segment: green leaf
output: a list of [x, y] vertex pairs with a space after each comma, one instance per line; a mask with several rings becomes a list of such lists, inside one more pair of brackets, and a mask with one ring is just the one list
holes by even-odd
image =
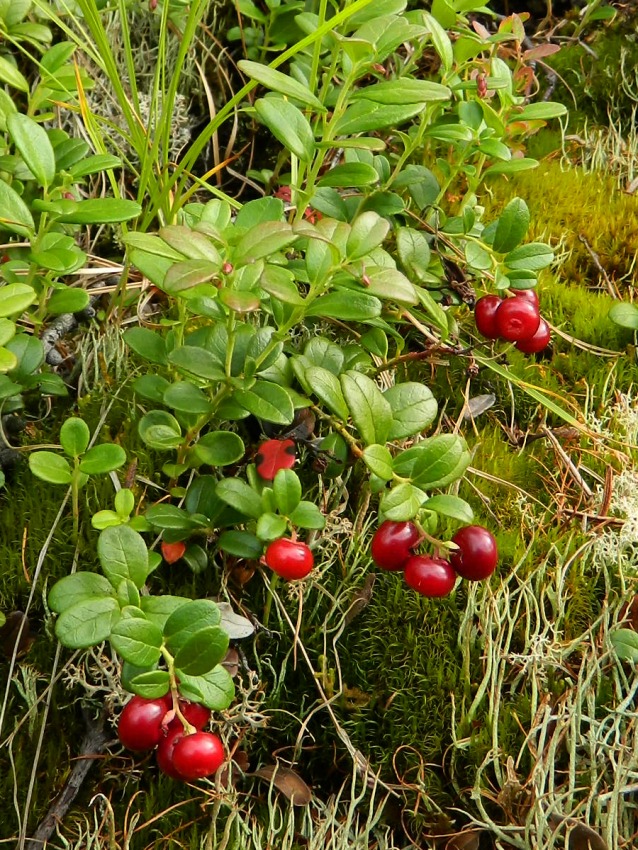
[[378, 83], [357, 90], [350, 97], [351, 101], [362, 99], [382, 104], [394, 104], [398, 105], [409, 104], [424, 104], [430, 102], [441, 102], [450, 100], [452, 96], [451, 90], [446, 86], [437, 83], [424, 80], [410, 79], [405, 78]]
[[376, 170], [373, 166], [363, 162], [349, 162], [335, 167], [327, 171], [317, 182], [317, 187], [335, 187], [339, 188], [352, 187], [363, 187], [371, 185], [379, 181], [379, 176]]
[[[0, 226], [23, 236], [28, 236], [33, 233], [35, 227], [31, 212], [18, 193], [4, 181], [0, 179]], [[10, 315], [5, 312], [0, 315]], [[2, 57], [0, 56], [0, 68]]]
[[116, 595], [121, 608], [127, 607], [131, 607], [139, 608], [140, 604], [140, 594], [138, 590], [130, 579], [123, 579], [118, 586]]
[[75, 649], [91, 647], [109, 638], [112, 630], [120, 618], [120, 609], [117, 600], [111, 597], [96, 598], [79, 602], [65, 610], [56, 621], [55, 632], [58, 639], [64, 646]]
[[90, 439], [90, 432], [87, 424], [82, 419], [75, 417], [71, 417], [63, 423], [60, 432], [60, 442], [65, 453], [71, 457], [75, 458], [84, 453], [88, 446]]
[[148, 620], [154, 623], [163, 631], [165, 623], [172, 614], [190, 601], [188, 598], [168, 595], [160, 596], [142, 596], [140, 602], [140, 608], [145, 614]]
[[215, 467], [230, 465], [239, 462], [245, 454], [245, 446], [240, 436], [233, 432], [227, 431], [215, 431], [204, 435], [199, 439], [194, 449], [195, 456], [203, 463]]
[[306, 529], [324, 529], [326, 521], [319, 507], [313, 502], [302, 500], [295, 509], [288, 517], [293, 526]]
[[504, 262], [508, 269], [537, 271], [550, 265], [554, 258], [553, 250], [547, 244], [543, 243], [532, 242], [516, 248], [505, 256]]
[[393, 475], [393, 461], [392, 456], [385, 445], [374, 444], [369, 446], [364, 450], [363, 459], [367, 467], [379, 478], [388, 481], [392, 479]]
[[64, 313], [76, 313], [82, 311], [89, 305], [90, 301], [89, 294], [84, 290], [64, 286], [53, 291], [47, 301], [46, 305], [47, 313], [54, 315], [60, 315]]
[[310, 123], [300, 110], [291, 103], [279, 98], [264, 98], [256, 100], [255, 109], [260, 119], [268, 128], [278, 141], [302, 161], [310, 162], [315, 152], [314, 135]]
[[225, 379], [225, 372], [218, 358], [204, 348], [189, 345], [180, 347], [172, 351], [168, 356], [169, 362], [176, 366], [180, 369], [201, 378], [212, 381], [221, 381]]
[[25, 163], [40, 185], [46, 189], [53, 182], [56, 172], [55, 154], [47, 133], [43, 127], [26, 114], [17, 112], [7, 116], [7, 129], [16, 147]]
[[220, 535], [217, 546], [223, 551], [233, 556], [250, 560], [258, 559], [261, 555], [263, 550], [263, 546], [260, 540], [254, 535], [249, 532], [243, 531], [225, 531]]
[[192, 636], [201, 630], [219, 626], [221, 619], [220, 610], [216, 603], [207, 599], [199, 599], [188, 602], [175, 610], [169, 617], [164, 626], [163, 632], [166, 643], [170, 651], [175, 655], [189, 641]]
[[291, 469], [279, 469], [275, 476], [272, 486], [276, 507], [280, 514], [284, 516], [289, 516], [295, 509], [301, 500], [302, 488], [300, 480], [296, 473]]
[[236, 266], [246, 265], [264, 257], [267, 257], [285, 248], [297, 239], [297, 235], [288, 223], [279, 221], [266, 221], [250, 229], [240, 240], [233, 252], [232, 258]]
[[198, 630], [180, 647], [175, 656], [175, 665], [180, 679], [182, 674], [198, 676], [208, 673], [224, 658], [228, 649], [229, 639], [227, 634], [218, 625]]
[[366, 289], [371, 295], [401, 304], [414, 305], [420, 301], [415, 287], [404, 274], [395, 268], [383, 268], [377, 271], [368, 271]]
[[511, 117], [516, 121], [547, 120], [565, 115], [567, 114], [567, 109], [564, 104], [553, 102], [537, 102], [528, 104], [518, 113], [513, 113]]
[[638, 634], [635, 630], [626, 628], [620, 628], [613, 631], [610, 636], [610, 641], [614, 651], [619, 659], [634, 664], [638, 664]]
[[155, 664], [160, 659], [163, 636], [162, 632], [157, 625], [145, 619], [135, 618], [126, 619], [122, 618], [112, 629], [110, 639], [111, 645], [125, 661], [140, 667], [147, 667]]
[[377, 247], [381, 245], [390, 230], [390, 223], [373, 211], [367, 211], [358, 216], [354, 221], [347, 241], [346, 250], [348, 259], [353, 260], [361, 258]]
[[442, 487], [461, 477], [470, 461], [470, 454], [463, 438], [453, 434], [440, 434], [426, 439], [400, 454], [394, 461], [394, 470], [399, 476], [411, 478], [414, 484], [424, 490]]
[[508, 253], [518, 246], [526, 235], [530, 221], [530, 214], [527, 205], [522, 198], [514, 197], [507, 205], [499, 217], [493, 243], [494, 250], [500, 253]]
[[163, 400], [164, 404], [169, 407], [180, 412], [196, 414], [197, 415], [210, 413], [212, 410], [212, 405], [208, 396], [200, 389], [187, 381], [179, 381], [169, 384], [164, 393]]
[[239, 511], [243, 515], [258, 519], [263, 510], [261, 497], [245, 482], [236, 478], [225, 478], [218, 482], [216, 490], [217, 496], [225, 503]]
[[403, 104], [382, 104], [362, 99], [347, 108], [344, 114], [336, 123], [334, 130], [335, 135], [342, 136], [350, 136], [354, 134], [396, 127], [406, 122], [423, 110], [423, 104], [419, 103]]
[[304, 373], [305, 379], [312, 391], [329, 410], [345, 423], [349, 417], [349, 410], [344, 397], [339, 379], [330, 370], [317, 366], [313, 366], [306, 369]]
[[397, 522], [404, 522], [414, 518], [417, 514], [426, 498], [426, 493], [409, 483], [402, 483], [384, 492], [378, 509], [384, 518]]
[[106, 197], [77, 201], [73, 210], [58, 217], [57, 220], [62, 223], [79, 224], [118, 223], [130, 220], [139, 216], [143, 208], [136, 202], [124, 199], [110, 198]]
[[431, 256], [430, 248], [427, 239], [423, 233], [411, 227], [400, 227], [396, 233], [396, 241], [398, 254], [402, 264], [408, 274], [420, 281], [426, 280]]
[[49, 592], [48, 601], [49, 608], [56, 613], [60, 614], [67, 609], [78, 603], [97, 597], [114, 597], [113, 588], [106, 578], [96, 573], [84, 572], [79, 572], [66, 576], [55, 583]]
[[446, 72], [449, 72], [452, 68], [454, 61], [452, 46], [450, 39], [446, 31], [432, 15], [423, 11], [423, 18], [426, 25], [430, 32], [434, 48], [437, 53]]
[[504, 174], [513, 174], [537, 168], [539, 164], [537, 160], [529, 158], [516, 158], [509, 161], [495, 163], [484, 170], [484, 175], [495, 174], [499, 175]]
[[120, 468], [126, 461], [126, 454], [124, 449], [120, 446], [114, 443], [105, 443], [93, 447], [88, 450], [80, 462], [80, 471], [88, 475], [94, 475], [105, 474]]
[[464, 250], [465, 258], [468, 265], [472, 270], [483, 271], [492, 269], [492, 257], [488, 250], [475, 242], [468, 241], [465, 245]]
[[68, 169], [72, 176], [77, 180], [109, 169], [116, 168], [122, 165], [122, 161], [119, 157], [109, 154], [96, 154], [84, 158], [73, 165]]
[[474, 517], [472, 509], [466, 501], [456, 496], [447, 494], [443, 494], [433, 496], [423, 503], [423, 508], [465, 523], [471, 523]]
[[353, 420], [362, 439], [368, 446], [376, 443], [385, 444], [392, 424], [392, 413], [390, 405], [373, 380], [359, 372], [349, 371], [340, 377], [343, 394]]
[[306, 310], [306, 316], [314, 316], [340, 319], [344, 321], [354, 321], [363, 322], [381, 316], [382, 304], [380, 300], [373, 296], [348, 290], [335, 290], [314, 300]]
[[182, 441], [180, 424], [173, 416], [164, 411], [155, 410], [148, 413], [143, 416], [138, 425], [138, 433], [145, 444], [154, 449], [166, 449], [175, 448], [180, 445]]
[[133, 381], [132, 387], [135, 393], [145, 399], [159, 404], [163, 404], [163, 395], [170, 383], [164, 378], [158, 375], [149, 374], [141, 376]]
[[280, 538], [285, 534], [287, 527], [287, 522], [286, 518], [277, 514], [270, 512], [265, 512], [260, 517], [257, 523], [256, 530], [256, 534], [260, 541], [268, 542]]
[[181, 695], [187, 699], [198, 702], [214, 711], [222, 711], [229, 707], [235, 696], [235, 689], [231, 676], [223, 666], [219, 665], [203, 676], [192, 677], [185, 674], [180, 676], [180, 682], [179, 687]]
[[404, 382], [391, 387], [382, 394], [391, 406], [393, 420], [388, 437], [389, 440], [401, 440], [421, 432], [432, 424], [436, 417], [438, 408], [437, 403], [428, 387], [415, 382]]
[[157, 333], [146, 328], [138, 327], [126, 330], [123, 336], [125, 342], [134, 352], [148, 361], [155, 364], [163, 365], [167, 365], [167, 352], [165, 339]]
[[304, 85], [279, 71], [257, 62], [246, 60], [240, 60], [237, 64], [240, 71], [270, 90], [278, 92], [302, 103], [320, 112], [325, 112], [326, 108], [320, 100]]
[[[35, 302], [37, 298], [37, 294], [31, 285], [17, 284], [11, 284], [0, 286], [0, 317], [4, 317], [22, 314], [25, 309]], [[2, 192], [0, 190], [0, 205]], [[0, 180], [0, 187], [4, 184]], [[5, 209], [0, 206], [0, 210]]]
[[615, 303], [610, 309], [608, 314], [610, 319], [618, 325], [633, 330], [638, 330], [638, 307], [632, 303], [624, 303]]
[[37, 477], [49, 483], [67, 485], [71, 483], [72, 479], [72, 471], [70, 466], [66, 459], [50, 451], [39, 451], [29, 455], [29, 467], [32, 473]]
[[294, 407], [291, 397], [285, 389], [271, 382], [260, 380], [254, 384], [251, 390], [236, 390], [233, 397], [237, 404], [258, 418], [268, 422], [284, 425], [290, 424], [294, 417]]
[[[168, 671], [164, 670], [155, 670], [146, 672], [139, 673], [128, 680], [128, 689], [134, 693], [146, 699], [157, 699], [167, 694], [170, 687], [170, 680]], [[122, 673], [123, 685], [124, 683], [124, 676]]]
[[20, 71], [7, 59], [0, 54], [0, 81], [6, 83], [10, 86], [26, 93], [29, 93], [29, 83]]
[[190, 531], [194, 528], [198, 527], [199, 523], [195, 521], [188, 511], [168, 503], [162, 502], [147, 509], [145, 516], [149, 523], [154, 527], [159, 529], [179, 531]]
[[147, 548], [142, 536], [126, 525], [107, 528], [101, 532], [98, 539], [97, 548], [98, 557], [104, 573], [113, 586], [117, 588], [122, 579], [130, 579], [137, 588], [141, 588], [144, 584], [149, 573], [149, 561]]

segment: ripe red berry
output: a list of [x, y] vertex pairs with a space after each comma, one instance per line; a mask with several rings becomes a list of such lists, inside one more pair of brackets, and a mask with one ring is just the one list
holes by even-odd
[[485, 337], [489, 339], [496, 339], [499, 335], [496, 325], [495, 317], [497, 312], [503, 301], [495, 295], [488, 295], [479, 299], [476, 303], [474, 310], [475, 323], [478, 331]]
[[503, 301], [496, 312], [495, 323], [498, 334], [503, 339], [514, 342], [532, 337], [536, 332], [540, 323], [540, 315], [537, 307], [529, 300], [517, 297], [513, 297]]
[[535, 289], [528, 289], [524, 290], [510, 290], [515, 296], [529, 301], [537, 307], [538, 310], [539, 306], [539, 300], [538, 295]]
[[455, 571], [463, 578], [474, 581], [485, 579], [493, 573], [497, 565], [498, 553], [496, 541], [493, 535], [484, 527], [475, 525], [462, 528], [453, 536], [452, 540], [459, 548], [450, 554], [450, 561]]
[[314, 564], [314, 559], [311, 551], [305, 543], [294, 541], [287, 538], [280, 538], [271, 543], [267, 548], [264, 558], [267, 565], [277, 574], [287, 580], [293, 580], [305, 578], [312, 571]]
[[538, 329], [534, 335], [530, 338], [516, 342], [515, 347], [521, 351], [530, 354], [537, 353], [545, 349], [549, 343], [551, 336], [551, 332], [549, 326], [545, 320], [541, 318]]
[[174, 766], [173, 759], [174, 748], [177, 743], [184, 735], [184, 730], [180, 722], [179, 727], [170, 728], [160, 741], [156, 753], [156, 758], [158, 766], [163, 773], [174, 779], [181, 779], [183, 778]]
[[294, 465], [296, 460], [295, 445], [294, 441], [290, 439], [282, 440], [272, 439], [266, 441], [260, 445], [255, 459], [257, 471], [261, 478], [267, 481], [273, 481], [279, 469], [291, 469]]
[[186, 544], [182, 541], [172, 543], [164, 542], [161, 543], [161, 551], [163, 559], [169, 564], [173, 564], [182, 558], [186, 550]]
[[422, 595], [429, 597], [440, 597], [448, 595], [454, 587], [456, 579], [456, 573], [448, 561], [443, 559], [429, 556], [416, 555], [409, 558], [405, 565], [405, 580], [408, 585]]
[[164, 697], [156, 699], [145, 699], [136, 695], [125, 706], [120, 717], [118, 725], [118, 736], [122, 744], [128, 749], [135, 751], [145, 751], [153, 748], [159, 743], [163, 733], [162, 728], [162, 720], [171, 706], [170, 697]]
[[412, 550], [419, 542], [421, 535], [416, 526], [411, 522], [396, 522], [386, 519], [374, 534], [371, 545], [371, 556], [376, 565], [386, 570], [401, 570], [406, 561], [413, 555]]
[[175, 769], [184, 779], [192, 780], [205, 777], [214, 774], [223, 763], [226, 757], [223, 745], [218, 736], [207, 732], [199, 731], [193, 734], [180, 737], [176, 742], [172, 754], [172, 762]]
[[[197, 703], [191, 703], [181, 699], [179, 701], [179, 709], [189, 724], [198, 730], [202, 730], [209, 722], [211, 715], [211, 710], [202, 705]], [[179, 717], [174, 717], [168, 726], [169, 730], [176, 728], [183, 730], [183, 725]]]

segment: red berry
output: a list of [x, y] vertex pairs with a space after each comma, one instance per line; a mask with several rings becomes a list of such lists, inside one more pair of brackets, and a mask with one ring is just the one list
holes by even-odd
[[[197, 703], [191, 703], [181, 699], [179, 701], [179, 709], [189, 724], [198, 730], [202, 730], [209, 722], [211, 715], [211, 710]], [[170, 730], [177, 728], [183, 730], [183, 725], [179, 717], [174, 717], [167, 728]]]
[[405, 580], [408, 585], [422, 595], [429, 597], [440, 597], [448, 595], [454, 587], [456, 579], [456, 573], [448, 561], [443, 559], [427, 556], [418, 555], [410, 557], [405, 564]]
[[311, 551], [305, 543], [293, 541], [287, 538], [281, 538], [271, 543], [266, 549], [265, 562], [275, 573], [287, 580], [304, 579], [312, 570], [314, 565], [314, 559]]
[[536, 332], [540, 323], [540, 315], [537, 307], [529, 300], [517, 297], [512, 297], [503, 301], [496, 312], [495, 319], [496, 328], [500, 337], [506, 340], [515, 342], [532, 337]]
[[282, 440], [272, 439], [266, 441], [260, 445], [256, 457], [256, 466], [258, 474], [266, 481], [273, 481], [279, 469], [291, 469], [294, 465], [296, 460], [295, 445], [294, 441], [290, 439]]
[[474, 310], [475, 323], [478, 331], [485, 337], [489, 339], [496, 339], [499, 335], [496, 325], [495, 317], [497, 312], [503, 301], [495, 295], [488, 295], [479, 299], [476, 303]]
[[161, 543], [161, 551], [163, 559], [169, 564], [173, 564], [182, 558], [186, 550], [186, 544], [181, 541], [172, 543], [164, 542]]
[[537, 353], [546, 348], [549, 343], [551, 336], [551, 332], [549, 326], [545, 320], [541, 318], [538, 329], [534, 335], [530, 338], [516, 342], [515, 347], [521, 351], [530, 354]]
[[125, 706], [120, 717], [118, 725], [118, 735], [121, 742], [126, 748], [135, 751], [144, 751], [154, 748], [159, 742], [162, 736], [162, 721], [166, 713], [170, 710], [171, 704], [169, 696], [156, 699], [145, 699], [136, 695]]
[[172, 755], [172, 762], [175, 769], [184, 779], [192, 780], [205, 777], [214, 774], [224, 762], [226, 757], [223, 745], [218, 736], [208, 732], [199, 731], [193, 734], [181, 737], [176, 741]]
[[413, 555], [412, 550], [419, 542], [421, 535], [416, 526], [411, 522], [396, 522], [386, 519], [374, 534], [371, 545], [371, 556], [376, 565], [386, 570], [401, 570], [406, 561]]
[[510, 290], [515, 296], [529, 301], [537, 307], [538, 309], [539, 305], [539, 300], [538, 295], [535, 289], [528, 289], [524, 290]]
[[459, 548], [450, 554], [450, 561], [455, 571], [463, 578], [474, 581], [485, 579], [493, 573], [497, 565], [498, 555], [496, 540], [492, 534], [485, 528], [481, 526], [468, 526], [461, 529], [453, 536], [452, 540]]
[[156, 758], [158, 766], [163, 773], [174, 779], [181, 779], [183, 778], [174, 766], [173, 759], [174, 749], [177, 743], [184, 735], [184, 730], [180, 723], [179, 727], [170, 728], [164, 737], [161, 738], [156, 753]]

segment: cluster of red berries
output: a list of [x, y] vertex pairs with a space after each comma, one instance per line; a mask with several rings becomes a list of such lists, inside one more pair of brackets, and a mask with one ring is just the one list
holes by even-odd
[[528, 354], [537, 353], [545, 349], [549, 342], [551, 334], [549, 326], [540, 314], [538, 296], [534, 290], [517, 290], [511, 298], [502, 299], [494, 295], [488, 295], [481, 298], [476, 302], [474, 314], [477, 329], [487, 339], [501, 339], [514, 342], [517, 349]]
[[211, 715], [210, 710], [201, 705], [180, 699], [178, 704], [181, 714], [194, 731], [188, 733], [180, 718], [175, 715], [170, 694], [157, 699], [146, 699], [136, 695], [126, 704], [119, 719], [118, 736], [121, 743], [128, 749], [138, 752], [156, 749], [157, 763], [161, 771], [172, 778], [184, 781], [199, 779], [214, 774], [226, 759], [223, 744], [217, 735], [202, 730], [209, 722]]
[[372, 559], [380, 568], [391, 571], [403, 571], [406, 583], [420, 594], [429, 597], [440, 597], [448, 595], [454, 587], [458, 575], [473, 582], [489, 577], [495, 570], [498, 558], [496, 541], [492, 534], [482, 526], [468, 526], [459, 530], [451, 539], [457, 548], [450, 553], [449, 560], [427, 555], [414, 554], [414, 550], [422, 540], [421, 531], [411, 522], [394, 522], [387, 519], [375, 532], [371, 546]]

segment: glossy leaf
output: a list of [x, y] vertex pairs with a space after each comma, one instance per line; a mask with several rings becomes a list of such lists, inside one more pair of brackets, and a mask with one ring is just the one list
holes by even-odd
[[85, 452], [88, 446], [90, 439], [90, 432], [88, 426], [84, 420], [76, 417], [69, 417], [63, 424], [60, 430], [60, 442], [65, 453], [71, 457], [77, 457]]
[[202, 463], [210, 465], [214, 467], [230, 465], [238, 462], [244, 457], [245, 449], [243, 441], [236, 433], [229, 431], [215, 431], [204, 435], [199, 439], [194, 449], [195, 454]]
[[139, 618], [122, 618], [112, 629], [110, 637], [111, 645], [125, 661], [140, 667], [152, 666], [159, 660], [161, 653], [162, 639], [162, 632], [158, 626], [148, 620]]
[[109, 638], [112, 629], [120, 618], [120, 608], [117, 600], [111, 597], [103, 597], [81, 601], [68, 608], [58, 617], [55, 627], [55, 632], [58, 639], [64, 646], [75, 649], [86, 648], [96, 645]]
[[448, 494], [440, 494], [430, 498], [423, 504], [423, 508], [465, 523], [471, 523], [474, 517], [473, 512], [469, 504], [464, 500], [456, 496]]
[[17, 112], [7, 117], [7, 129], [19, 153], [39, 184], [46, 189], [54, 181], [56, 170], [55, 154], [47, 133], [41, 125], [25, 114]]
[[389, 403], [373, 380], [359, 372], [349, 371], [340, 377], [343, 394], [353, 420], [364, 443], [371, 445], [376, 443], [385, 444], [392, 424], [392, 411]]
[[268, 128], [278, 141], [302, 161], [308, 162], [312, 159], [315, 150], [314, 135], [309, 121], [298, 108], [288, 101], [278, 98], [264, 98], [256, 101], [255, 109], [260, 119]]
[[240, 479], [234, 478], [225, 478], [218, 482], [216, 490], [217, 495], [223, 502], [239, 511], [242, 514], [257, 519], [263, 511], [261, 497], [245, 482]]
[[180, 647], [175, 656], [175, 666], [182, 674], [198, 676], [210, 672], [216, 665], [222, 661], [228, 649], [229, 639], [227, 634], [217, 625], [200, 629], [190, 636]]
[[287, 516], [291, 514], [300, 503], [302, 494], [302, 488], [300, 480], [296, 473], [290, 469], [280, 469], [275, 476], [272, 486], [276, 507], [280, 514]]
[[516, 197], [509, 202], [499, 217], [493, 243], [494, 250], [501, 253], [508, 253], [518, 246], [526, 235], [530, 221], [530, 214], [527, 205], [523, 199]]
[[518, 247], [506, 255], [504, 261], [508, 269], [537, 271], [550, 265], [554, 258], [553, 250], [547, 244], [543, 243], [532, 242]]
[[414, 485], [407, 483], [402, 483], [389, 490], [384, 491], [380, 504], [379, 509], [384, 518], [397, 522], [404, 522], [414, 518], [427, 497], [425, 493]]
[[38, 451], [29, 455], [29, 467], [31, 471], [36, 477], [49, 483], [67, 485], [71, 483], [72, 479], [72, 470], [67, 460], [61, 456], [49, 451]]
[[217, 665], [213, 670], [202, 676], [193, 677], [183, 673], [180, 677], [180, 692], [182, 696], [193, 701], [198, 702], [214, 711], [223, 711], [231, 704], [235, 696], [235, 688], [231, 677], [227, 670], [221, 665]]
[[258, 380], [250, 390], [239, 390], [234, 393], [234, 400], [242, 407], [258, 418], [268, 422], [284, 425], [290, 424], [294, 416], [294, 409], [291, 397], [285, 389], [270, 381]]
[[142, 536], [125, 524], [120, 526], [107, 528], [100, 533], [97, 545], [98, 556], [103, 572], [115, 589], [123, 579], [130, 579], [139, 590], [144, 584], [149, 572], [149, 560], [147, 547]]
[[189, 373], [207, 380], [216, 381], [223, 381], [226, 376], [218, 358], [204, 348], [198, 346], [184, 345], [170, 352], [168, 359], [170, 363]]
[[379, 478], [387, 481], [391, 480], [394, 474], [392, 456], [385, 445], [374, 444], [368, 447], [364, 450], [363, 457], [364, 462], [371, 472]]
[[384, 392], [384, 397], [390, 404], [393, 420], [388, 437], [391, 440], [401, 440], [419, 433], [431, 425], [436, 418], [438, 406], [429, 388], [422, 384], [414, 382], [404, 382], [393, 386]]
[[325, 112], [326, 108], [320, 100], [304, 85], [283, 73], [257, 62], [246, 60], [240, 60], [237, 64], [240, 71], [270, 90], [278, 92], [302, 103], [320, 112]]
[[135, 353], [152, 363], [162, 365], [166, 365], [167, 361], [167, 356], [166, 343], [163, 337], [158, 333], [149, 329], [141, 327], [137, 327], [126, 330], [123, 336], [126, 343]]
[[180, 425], [175, 417], [164, 411], [156, 410], [148, 413], [143, 416], [138, 425], [138, 433], [145, 444], [154, 449], [168, 449], [177, 447], [182, 441]]
[[448, 87], [431, 81], [405, 78], [378, 83], [359, 89], [351, 96], [351, 100], [363, 99], [382, 104], [424, 104], [430, 102], [443, 102], [451, 99], [452, 93]]
[[201, 630], [219, 626], [221, 616], [218, 606], [212, 600], [204, 599], [200, 599], [187, 602], [175, 610], [169, 617], [164, 625], [163, 632], [167, 646], [173, 654], [177, 653], [190, 639], [195, 634]]
[[389, 127], [393, 128], [408, 121], [420, 112], [424, 108], [422, 103], [400, 104], [383, 104], [363, 99], [356, 102], [346, 110], [344, 114], [336, 123], [334, 131], [337, 136], [349, 136], [354, 134], [384, 129]]
[[376, 318], [381, 315], [382, 303], [378, 298], [362, 293], [340, 290], [334, 290], [313, 301], [306, 310], [306, 315], [340, 319], [344, 321], [365, 321]]
[[[0, 180], [0, 227], [4, 228], [23, 236], [29, 236], [34, 230], [35, 226], [31, 212], [18, 193], [3, 180]], [[10, 315], [6, 311], [0, 315]]]
[[59, 614], [76, 604], [90, 599], [102, 597], [114, 597], [114, 591], [109, 581], [103, 576], [96, 573], [86, 572], [76, 572], [61, 579], [55, 583], [49, 592], [48, 599], [49, 608], [54, 612]]
[[312, 366], [305, 370], [305, 379], [312, 391], [323, 403], [329, 410], [343, 421], [347, 421], [349, 417], [349, 410], [345, 400], [339, 379], [330, 370], [317, 366]]
[[126, 452], [122, 447], [114, 443], [104, 443], [93, 447], [88, 450], [80, 462], [80, 471], [88, 475], [93, 475], [106, 474], [119, 468], [126, 462]]

